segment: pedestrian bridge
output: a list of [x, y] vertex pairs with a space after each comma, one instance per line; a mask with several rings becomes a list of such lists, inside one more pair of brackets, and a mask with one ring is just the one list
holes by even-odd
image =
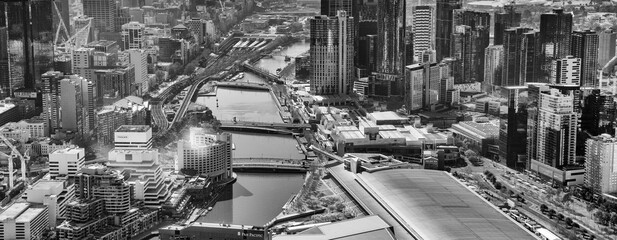
[[261, 90], [270, 91], [271, 89], [269, 85], [261, 83], [241, 82], [214, 82], [213, 85], [219, 87], [235, 88], [248, 89]]
[[273, 158], [237, 158], [232, 160], [232, 167], [236, 170], [242, 171], [243, 170], [281, 171], [304, 172], [308, 170], [308, 166], [307, 162], [300, 160], [281, 159]]
[[221, 124], [220, 128], [224, 130], [233, 131], [250, 131], [271, 133], [284, 134], [292, 134], [296, 131], [300, 131], [311, 126], [308, 124], [278, 123], [258, 122], [231, 121], [221, 121], [220, 120]]

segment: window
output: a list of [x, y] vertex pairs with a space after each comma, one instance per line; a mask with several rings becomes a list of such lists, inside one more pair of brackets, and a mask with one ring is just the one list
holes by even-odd
[[125, 160], [128, 161], [132, 161], [132, 159], [133, 161], [132, 154], [125, 154]]

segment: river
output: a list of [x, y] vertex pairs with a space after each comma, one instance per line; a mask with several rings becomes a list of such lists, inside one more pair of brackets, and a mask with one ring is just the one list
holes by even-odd
[[[227, 187], [219, 201], [214, 205], [213, 210], [198, 220], [204, 222], [241, 224], [250, 225], [263, 225], [274, 218], [282, 211], [282, 207], [289, 198], [300, 190], [304, 181], [304, 174], [276, 173], [247, 173], [239, 172], [237, 182]], [[273, 122], [282, 123], [276, 103], [271, 94], [267, 91], [247, 90], [222, 87], [217, 89], [216, 96], [209, 96], [199, 97], [195, 103], [209, 107], [217, 118], [221, 120], [232, 120], [235, 116], [238, 121]], [[303, 159], [304, 155], [298, 152], [295, 139], [289, 135], [263, 134], [240, 132], [232, 132], [235, 149], [233, 153], [235, 158], [270, 158]], [[284, 61], [284, 56], [294, 57], [308, 50], [308, 43], [300, 42], [291, 45], [274, 54], [273, 58], [260, 60], [257, 65], [270, 71], [275, 72], [277, 68], [281, 68], [289, 63]], [[242, 79], [238, 80], [265, 84], [266, 80], [247, 72]]]

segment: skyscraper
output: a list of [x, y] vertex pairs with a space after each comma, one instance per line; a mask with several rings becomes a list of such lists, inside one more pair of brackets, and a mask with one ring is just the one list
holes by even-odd
[[532, 30], [528, 28], [510, 28], [504, 32], [503, 52], [504, 51], [503, 59], [502, 82], [502, 86], [520, 86], [524, 85], [526, 76], [524, 73], [524, 69], [527, 63], [523, 48], [524, 34]]
[[337, 16], [337, 12], [340, 11], [346, 11], [350, 16], [354, 14], [354, 11], [359, 12], [360, 11], [356, 11], [356, 1], [358, 0], [321, 0], [321, 15], [330, 16], [330, 17], [335, 16]]
[[580, 86], [586, 88], [599, 88], [599, 83], [597, 75], [598, 61], [598, 56], [599, 38], [595, 31], [587, 30], [585, 31], [574, 31], [572, 35], [571, 50], [571, 55], [581, 59], [580, 80]]
[[117, 12], [117, 6], [115, 0], [82, 0], [83, 6], [84, 15], [94, 18], [94, 27], [100, 32], [113, 32], [115, 28], [115, 24]]
[[504, 5], [503, 12], [495, 13], [494, 32], [494, 38], [493, 45], [499, 45], [503, 44], [504, 31], [510, 28], [516, 27], [520, 27], [521, 17], [521, 13], [515, 11], [515, 5]]
[[539, 110], [537, 126], [537, 162], [546, 166], [559, 169], [565, 165], [574, 163], [576, 155], [576, 142], [578, 114], [574, 111], [573, 96], [561, 94], [557, 89], [550, 89], [550, 93], [541, 93], [539, 100]]
[[559, 59], [554, 60], [551, 69], [551, 76], [550, 80], [551, 84], [557, 85], [568, 86], [580, 86], [581, 78], [581, 60], [582, 59], [570, 56]]
[[572, 13], [565, 13], [563, 9], [553, 9], [553, 11], [549, 13], [545, 13], [541, 15], [540, 24], [541, 41], [542, 47], [542, 52], [544, 55], [543, 73], [541, 77], [545, 79], [549, 76], [552, 60], [564, 57], [570, 54], [571, 48], [571, 41], [573, 17]]
[[413, 56], [416, 61], [420, 61], [422, 58], [422, 53], [427, 50], [432, 49], [435, 43], [434, 42], [435, 37], [434, 28], [434, 17], [433, 12], [434, 8], [430, 6], [416, 6], [412, 8], [411, 17], [412, 15], [411, 28], [411, 32], [413, 32]]
[[339, 11], [336, 17], [317, 16], [311, 20], [310, 42], [310, 54], [312, 70], [311, 73], [311, 88], [314, 93], [319, 95], [342, 94], [349, 94], [353, 86], [354, 72], [353, 60], [354, 46], [354, 42], [351, 36], [353, 32], [353, 18], [347, 16], [347, 12], [343, 11]]
[[485, 65], [484, 81], [485, 91], [489, 92], [489, 93], [493, 91], [495, 86], [501, 86], [502, 70], [503, 55], [504, 51], [503, 45], [491, 45], [485, 49], [485, 62], [484, 67]]
[[584, 108], [582, 109], [581, 122], [581, 130], [588, 135], [595, 136], [605, 133], [613, 135], [615, 132], [614, 125], [615, 127], [615, 120], [617, 116], [617, 104], [614, 100], [614, 97], [610, 94], [600, 92], [600, 90], [593, 90], [590, 95], [586, 96], [584, 100]]
[[613, 180], [617, 178], [617, 172], [615, 168], [617, 163], [617, 139], [608, 134], [604, 134], [591, 138], [586, 141], [586, 154], [584, 182], [586, 187], [590, 188], [595, 194], [612, 193], [617, 192], [617, 182]]
[[43, 103], [43, 111], [42, 115], [43, 119], [47, 120], [46, 124], [47, 128], [50, 132], [45, 134], [52, 133], [56, 129], [61, 128], [60, 109], [60, 82], [64, 77], [62, 72], [54, 72], [50, 71], [42, 75], [43, 87], [42, 91]]
[[436, 59], [439, 63], [443, 58], [450, 56], [451, 50], [450, 51], [451, 38], [453, 27], [453, 10], [461, 8], [461, 0], [437, 0], [436, 5], [436, 22], [435, 29], [436, 33], [435, 40]]
[[598, 67], [601, 68], [610, 60], [616, 55], [616, 50], [615, 52], [617, 37], [617, 33], [613, 30], [606, 30], [598, 33], [599, 40], [598, 51]]
[[538, 160], [538, 126], [539, 108], [540, 94], [549, 92], [549, 86], [545, 83], [529, 83], [528, 86], [527, 116], [527, 162], [526, 167], [530, 169], [532, 160]]
[[455, 83], [461, 83], [482, 82], [484, 79], [484, 49], [489, 46], [490, 22], [490, 14], [485, 12], [480, 12], [463, 9], [456, 9], [453, 13], [453, 25], [455, 29], [452, 38], [452, 42], [450, 46], [451, 50], [451, 56], [461, 60], [462, 78], [455, 79]]
[[405, 0], [390, 0], [388, 1], [380, 1], [379, 3], [377, 15], [378, 46], [377, 57], [377, 72], [381, 73], [401, 76], [404, 74], [405, 60]]
[[527, 86], [506, 86], [501, 89], [501, 95], [506, 97], [507, 101], [507, 113], [500, 116], [500, 124], [499, 143], [500, 157], [501, 161], [506, 163], [506, 166], [512, 169], [524, 169], [525, 162], [523, 161], [526, 154], [527, 122], [527, 108], [526, 103], [520, 100], [526, 95], [522, 94], [527, 91]]
[[31, 0], [27, 1], [22, 1], [0, 2], [0, 27], [7, 27], [7, 52], [10, 57], [9, 71], [11, 90], [22, 88], [33, 89], [40, 85], [40, 81], [42, 74], [53, 68], [54, 53], [53, 48], [54, 44], [53, 39], [55, 33], [54, 28], [53, 13], [55, 12], [52, 1], [38, 0]]

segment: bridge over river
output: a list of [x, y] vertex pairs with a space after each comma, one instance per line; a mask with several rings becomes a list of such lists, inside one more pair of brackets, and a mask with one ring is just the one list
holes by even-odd
[[307, 164], [307, 161], [295, 159], [269, 158], [234, 158], [232, 161], [232, 166], [234, 169], [234, 171], [251, 170], [282, 171], [287, 172], [305, 172], [309, 169], [309, 164]]

